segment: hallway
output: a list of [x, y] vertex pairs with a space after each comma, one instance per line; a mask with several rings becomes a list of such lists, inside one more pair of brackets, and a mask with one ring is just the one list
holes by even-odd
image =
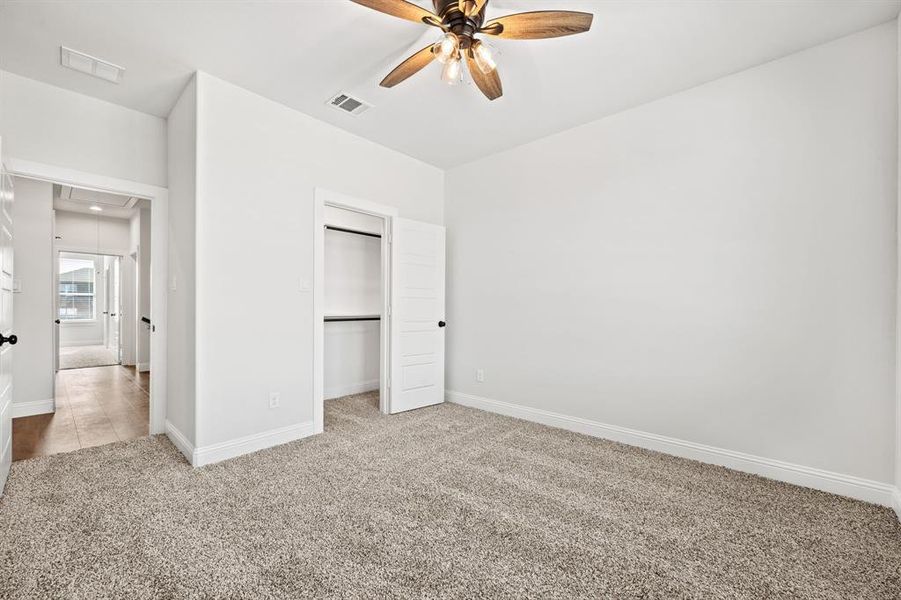
[[60, 453], [120, 441], [130, 440], [148, 435], [149, 409], [149, 372], [137, 373], [133, 367], [112, 366], [61, 371], [57, 374], [56, 412], [13, 419], [13, 461]]

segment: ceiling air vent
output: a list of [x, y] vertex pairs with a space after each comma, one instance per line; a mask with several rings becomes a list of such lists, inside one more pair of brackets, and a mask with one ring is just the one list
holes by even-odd
[[329, 105], [336, 109], [356, 116], [364, 112], [371, 107], [371, 105], [357, 98], [355, 98], [345, 93], [340, 93], [328, 101]]
[[125, 70], [124, 68], [109, 62], [69, 48], [62, 46], [60, 48], [60, 61], [62, 66], [117, 84], [119, 83]]

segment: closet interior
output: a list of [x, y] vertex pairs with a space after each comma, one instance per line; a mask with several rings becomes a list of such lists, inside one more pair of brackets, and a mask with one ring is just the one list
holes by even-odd
[[324, 258], [324, 396], [326, 400], [380, 389], [382, 365], [381, 344], [383, 297], [383, 280], [382, 237], [384, 233], [384, 219], [374, 216], [334, 207], [325, 206]]

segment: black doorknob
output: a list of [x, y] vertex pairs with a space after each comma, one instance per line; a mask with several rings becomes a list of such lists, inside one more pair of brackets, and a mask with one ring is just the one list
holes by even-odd
[[58, 319], [57, 319], [53, 322], [56, 322], [54, 323], [58, 325], [60, 324], [60, 320]]
[[438, 326], [443, 328], [444, 327], [446, 326], [446, 322], [444, 321], [439, 321], [438, 324]]
[[0, 346], [8, 342], [11, 345], [15, 345], [18, 340], [15, 334], [6, 337], [0, 334]]

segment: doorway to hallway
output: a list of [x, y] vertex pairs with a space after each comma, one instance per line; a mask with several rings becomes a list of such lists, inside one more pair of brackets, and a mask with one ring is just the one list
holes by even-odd
[[59, 252], [57, 286], [57, 316], [59, 327], [58, 341], [59, 369], [64, 370], [116, 365], [120, 364], [122, 356], [121, 316], [123, 312], [121, 288], [121, 257], [101, 254], [66, 252]]

